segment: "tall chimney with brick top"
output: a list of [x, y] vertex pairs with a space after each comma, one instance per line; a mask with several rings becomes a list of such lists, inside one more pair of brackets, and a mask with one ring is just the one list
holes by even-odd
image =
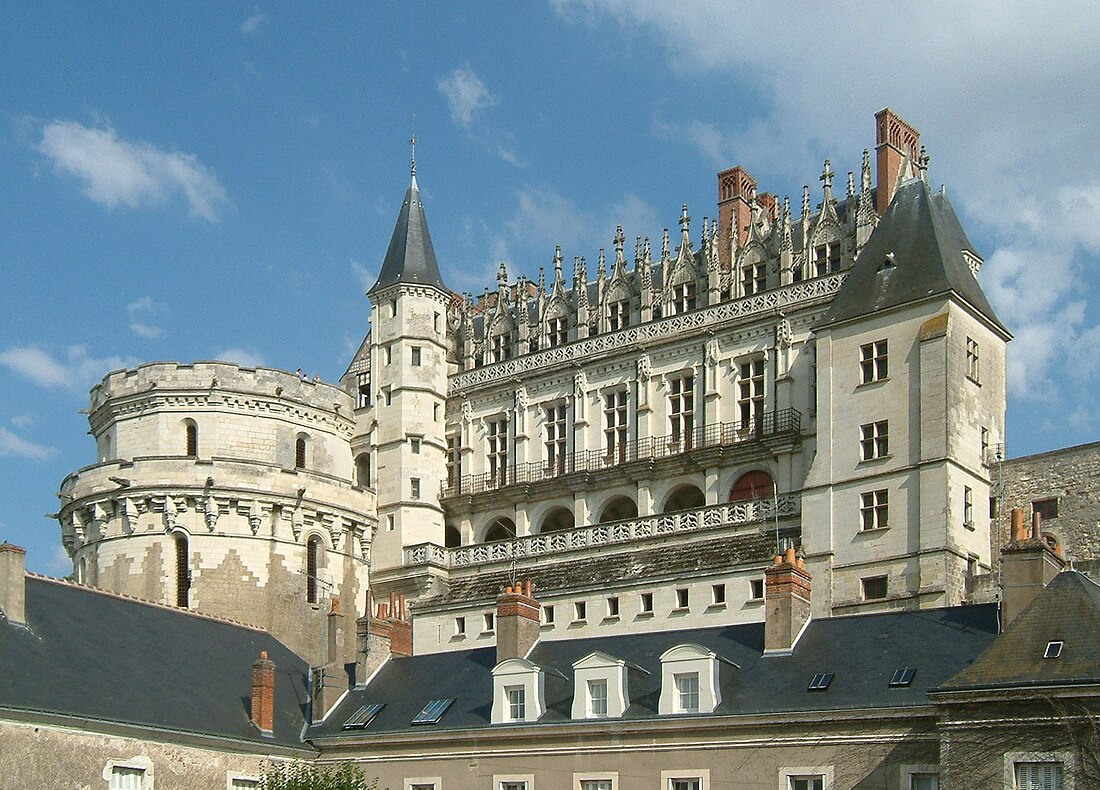
[[25, 616], [25, 549], [5, 542], [0, 545], [0, 611], [9, 622], [24, 625], [26, 621]]
[[1013, 508], [1011, 515], [1012, 522], [1012, 539], [1001, 551], [1001, 567], [1002, 602], [1001, 606], [1002, 628], [1012, 622], [1065, 566], [1065, 560], [1043, 540], [1041, 532], [1041, 518], [1039, 513], [1033, 511], [1031, 530], [1027, 529], [1023, 512], [1020, 508]]
[[507, 586], [498, 598], [495, 625], [497, 648], [497, 664], [508, 659], [526, 656], [538, 639], [540, 628], [540, 615], [538, 601], [533, 598], [533, 584], [529, 579], [524, 586], [523, 582]]
[[368, 592], [367, 603], [368, 614], [356, 621], [356, 656], [355, 685], [362, 685], [392, 656], [409, 656], [413, 655], [412, 623], [406, 612], [404, 596], [391, 595], [389, 604], [378, 604], [372, 613], [373, 601]]
[[785, 654], [791, 651], [810, 618], [811, 606], [811, 575], [805, 568], [803, 559], [796, 557], [795, 548], [787, 548], [784, 556], [776, 556], [774, 564], [765, 571], [765, 654]]
[[717, 174], [718, 183], [719, 241], [719, 261], [724, 268], [731, 265], [731, 232], [733, 247], [738, 249], [745, 245], [748, 234], [748, 228], [752, 218], [752, 203], [755, 199], [756, 181], [744, 168], [737, 166]]
[[915, 169], [922, 164], [919, 148], [920, 132], [887, 108], [880, 111], [875, 115], [876, 127], [876, 153], [877, 181], [875, 200], [876, 211], [881, 216], [886, 210], [897, 188], [902, 168], [907, 158]]
[[253, 663], [252, 670], [251, 721], [260, 731], [264, 735], [269, 736], [273, 735], [273, 720], [275, 664], [268, 659], [267, 651], [261, 651], [259, 658]]

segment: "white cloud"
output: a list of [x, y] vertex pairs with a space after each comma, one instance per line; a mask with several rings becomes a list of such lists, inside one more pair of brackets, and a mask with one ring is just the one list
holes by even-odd
[[192, 154], [162, 150], [145, 141], [132, 142], [121, 139], [110, 125], [102, 128], [87, 127], [73, 121], [55, 121], [44, 126], [38, 151], [52, 161], [57, 172], [73, 175], [83, 182], [84, 192], [92, 201], [113, 209], [122, 206], [133, 208], [164, 204], [171, 196], [182, 196], [188, 204], [192, 214], [211, 222], [218, 222], [220, 210], [228, 204], [226, 192], [214, 174]]
[[439, 79], [438, 88], [447, 100], [453, 122], [465, 128], [469, 128], [473, 122], [475, 114], [481, 110], [496, 105], [496, 100], [484, 83], [468, 64]]
[[0, 456], [12, 456], [35, 460], [43, 460], [50, 457], [56, 452], [55, 448], [39, 444], [23, 439], [0, 425]]
[[127, 311], [131, 319], [130, 328], [134, 334], [144, 338], [158, 338], [162, 333], [162, 329], [149, 321], [150, 317], [162, 314], [168, 310], [163, 303], [155, 302], [150, 296], [144, 296], [127, 305]]
[[349, 263], [361, 288], [364, 293], [372, 287], [377, 278], [378, 273], [362, 264], [358, 261], [350, 258]]
[[56, 576], [60, 577], [72, 574], [74, 569], [73, 564], [73, 560], [68, 555], [63, 546], [55, 544], [47, 570]]
[[258, 367], [264, 365], [264, 360], [259, 354], [235, 347], [231, 347], [220, 351], [215, 354], [213, 359], [218, 361], [233, 362], [243, 367]]
[[253, 14], [244, 20], [240, 27], [241, 33], [245, 35], [251, 35], [257, 32], [259, 29], [270, 21], [268, 15], [256, 9]]
[[36, 346], [13, 347], [0, 352], [0, 365], [7, 368], [41, 386], [54, 389], [83, 389], [90, 386], [112, 370], [136, 365], [135, 360], [114, 356], [99, 358], [89, 356], [86, 346], [75, 345], [66, 348], [64, 359], [59, 359]]
[[10, 422], [15, 426], [23, 430], [30, 428], [34, 422], [34, 416], [29, 413], [25, 413], [11, 417]]

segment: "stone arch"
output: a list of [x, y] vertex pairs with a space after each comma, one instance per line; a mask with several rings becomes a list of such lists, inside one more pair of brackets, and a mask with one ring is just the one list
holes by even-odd
[[370, 451], [363, 451], [356, 456], [355, 460], [356, 484], [360, 487], [366, 488], [371, 486], [371, 462], [372, 460]]
[[697, 508], [705, 506], [706, 502], [704, 493], [697, 485], [690, 483], [684, 483], [673, 488], [666, 498], [661, 512], [666, 513]]
[[184, 445], [184, 455], [191, 457], [198, 456], [199, 446], [199, 431], [197, 423], [194, 419], [186, 418], [181, 421], [181, 425], [183, 429]]
[[487, 525], [481, 542], [490, 542], [504, 540], [512, 540], [516, 535], [516, 527], [514, 521], [508, 517], [502, 516], [494, 519]]
[[306, 565], [305, 569], [306, 583], [306, 597], [308, 603], [318, 603], [320, 599], [319, 592], [319, 574], [321, 561], [324, 551], [323, 539], [319, 533], [313, 533], [306, 538]]
[[178, 528], [169, 533], [173, 543], [175, 607], [183, 608], [189, 608], [190, 602], [190, 591], [192, 584], [192, 579], [190, 567], [190, 554], [189, 535], [185, 530]]
[[728, 502], [741, 502], [756, 499], [772, 497], [774, 492], [774, 481], [770, 473], [764, 470], [751, 470], [740, 475], [730, 488], [728, 498]]
[[462, 545], [462, 539], [460, 529], [453, 524], [447, 523], [445, 526], [444, 545], [448, 548], [455, 548]]
[[305, 469], [309, 462], [309, 455], [311, 440], [310, 436], [304, 432], [300, 432], [295, 436], [294, 451], [294, 469]]
[[617, 495], [610, 498], [602, 507], [597, 523], [601, 524], [631, 519], [638, 517], [638, 508], [634, 499], [625, 495]]
[[568, 531], [575, 528], [575, 518], [573, 513], [569, 508], [559, 505], [548, 510], [541, 520], [538, 532], [541, 534], [552, 532]]

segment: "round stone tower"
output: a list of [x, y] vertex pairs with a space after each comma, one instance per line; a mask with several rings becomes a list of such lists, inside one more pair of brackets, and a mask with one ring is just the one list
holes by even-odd
[[[365, 605], [370, 547], [376, 524], [374, 493], [354, 481], [350, 441], [354, 427], [354, 398], [338, 387], [267, 368], [249, 369], [226, 363], [202, 362], [193, 364], [155, 363], [111, 373], [92, 390], [89, 420], [97, 448], [97, 462], [68, 476], [60, 486], [62, 543], [73, 558], [76, 580], [96, 587], [262, 626], [313, 663], [354, 660], [354, 618]], [[333, 626], [348, 637], [336, 639], [338, 656], [327, 656], [328, 632]], [[339, 597], [343, 614], [331, 623], [332, 599]]]

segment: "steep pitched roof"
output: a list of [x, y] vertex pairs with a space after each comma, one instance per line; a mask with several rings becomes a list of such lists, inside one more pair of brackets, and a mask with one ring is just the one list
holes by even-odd
[[[263, 750], [271, 744], [302, 749], [299, 737], [305, 719], [308, 665], [266, 632], [44, 578], [26, 578], [26, 628], [0, 618], [0, 708], [141, 727], [248, 742]], [[264, 738], [250, 722], [251, 665], [263, 650], [276, 665], [274, 738]]]
[[970, 305], [1004, 333], [1008, 331], [997, 317], [963, 256], [964, 249], [972, 254], [974, 249], [945, 193], [931, 193], [923, 179], [912, 179], [898, 188], [890, 205], [860, 253], [830, 308], [818, 326], [822, 328], [930, 297], [953, 293]]
[[[1024, 686], [1100, 683], [1100, 643], [1096, 640], [1100, 630], [1100, 586], [1082, 573], [1068, 570], [1059, 573], [988, 649], [969, 666], [947, 681], [940, 690], [955, 691]], [[1050, 641], [1064, 642], [1059, 657], [1047, 659], [1043, 657]]]
[[430, 285], [445, 289], [439, 270], [422, 205], [415, 175], [413, 175], [402, 205], [378, 279], [368, 293], [400, 283]]
[[[537, 724], [570, 722], [574, 689], [572, 664], [596, 650], [647, 670], [631, 678], [630, 703], [624, 719], [657, 719], [661, 679], [660, 655], [672, 647], [686, 643], [698, 644], [737, 666], [723, 665], [720, 676], [722, 701], [715, 715], [734, 715], [928, 705], [926, 691], [939, 685], [989, 645], [998, 631], [995, 604], [813, 619], [790, 656], [763, 657], [764, 624], [755, 623], [577, 639], [539, 641], [528, 657], [532, 663], [565, 676], [546, 678], [546, 711]], [[434, 729], [464, 729], [490, 726], [495, 647], [390, 659], [365, 688], [352, 690], [323, 724], [307, 730], [307, 738], [351, 735], [341, 729], [344, 722], [363, 705], [382, 702], [386, 705], [362, 735], [415, 731], [422, 726], [410, 724], [420, 709], [432, 699], [456, 700]], [[905, 667], [916, 669], [909, 686], [890, 687], [889, 682], [895, 670]], [[809, 691], [807, 687], [814, 674], [835, 673], [827, 691]]]

